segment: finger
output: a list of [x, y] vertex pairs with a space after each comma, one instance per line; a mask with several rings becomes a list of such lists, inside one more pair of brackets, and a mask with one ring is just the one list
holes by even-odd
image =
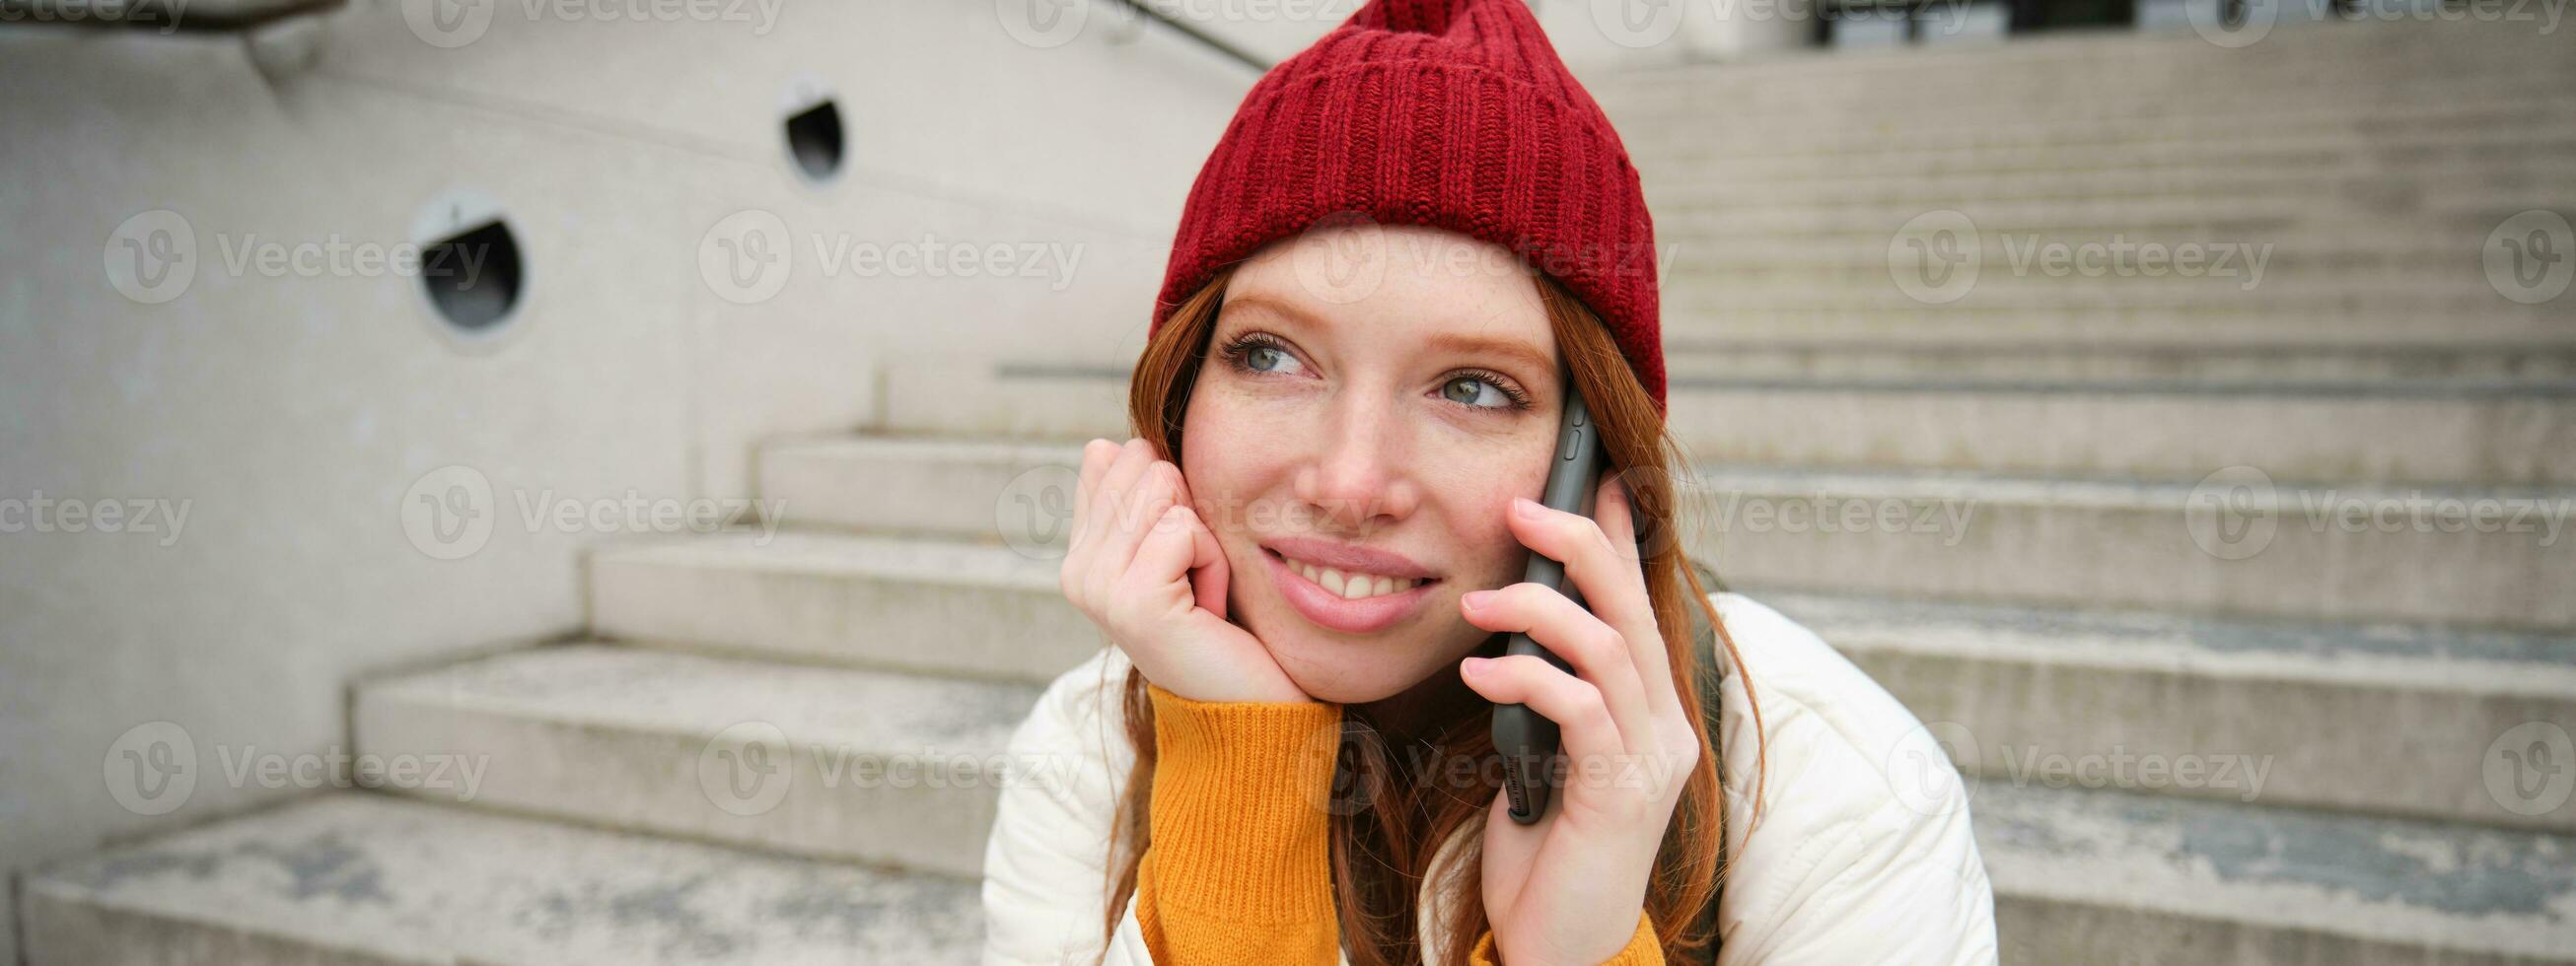
[[1103, 530], [1093, 564], [1109, 574], [1113, 583], [1132, 567], [1142, 545], [1159, 525], [1166, 509], [1172, 505], [1169, 476], [1178, 473], [1167, 463], [1157, 462], [1148, 466], [1126, 490], [1113, 509], [1120, 522]]
[[1125, 510], [1127, 496], [1132, 495], [1132, 481], [1136, 472], [1150, 465], [1141, 439], [1130, 439], [1119, 447], [1091, 497], [1089, 531], [1084, 552], [1088, 592], [1092, 600], [1106, 602], [1134, 555], [1133, 517]]
[[1140, 528], [1142, 538], [1122, 581], [1125, 585], [1139, 591], [1170, 586], [1181, 581], [1196, 554], [1187, 507], [1169, 506], [1158, 514], [1154, 520]]
[[1192, 509], [1184, 505], [1180, 508], [1185, 515], [1193, 538], [1192, 579], [1198, 605], [1221, 618], [1229, 618], [1228, 598], [1230, 567], [1217, 540]]
[[1120, 446], [1091, 496], [1091, 525], [1095, 535], [1114, 532], [1122, 527], [1132, 526], [1132, 521], [1117, 518], [1116, 512], [1133, 481], [1151, 462], [1150, 451], [1141, 439], [1130, 439]]
[[1073, 538], [1077, 545], [1082, 539], [1086, 522], [1096, 520], [1096, 515], [1087, 513], [1087, 508], [1096, 501], [1103, 480], [1122, 450], [1118, 443], [1096, 437], [1085, 444], [1082, 454], [1076, 499], [1074, 503]]
[[[1671, 658], [1653, 612], [1651, 598], [1644, 594], [1643, 563], [1638, 545], [1634, 503], [1623, 472], [1606, 477], [1595, 499], [1595, 519], [1614, 551], [1614, 555], [1625, 562], [1638, 593], [1633, 614], [1616, 607], [1603, 619], [1622, 630], [1633, 650], [1636, 668], [1643, 681], [1672, 681]], [[1680, 701], [1677, 687], [1647, 688], [1648, 708], [1658, 712], [1679, 708]], [[1652, 633], [1639, 636], [1645, 628], [1659, 628]], [[1593, 599], [1587, 591], [1586, 601]]]
[[[1569, 584], [1582, 596], [1586, 608], [1623, 634], [1632, 648], [1630, 659], [1642, 677], [1649, 667], [1664, 668], [1659, 679], [1669, 681], [1669, 660], [1661, 657], [1664, 645], [1644, 583], [1644, 578], [1633, 549], [1622, 554], [1595, 519], [1546, 507], [1534, 501], [1516, 498], [1514, 510], [1506, 514], [1517, 538], [1533, 551], [1563, 563]], [[1626, 512], [1625, 499], [1617, 499], [1612, 512]], [[1651, 650], [1658, 660], [1647, 666], [1644, 652]], [[1605, 512], [1596, 493], [1594, 513]], [[1521, 507], [1535, 510], [1535, 516], [1523, 516]], [[1662, 708], [1664, 697], [1658, 693], [1654, 707]], [[1677, 694], [1669, 699], [1678, 706]]]
[[1626, 644], [1617, 631], [1561, 593], [1541, 584], [1522, 582], [1487, 593], [1481, 606], [1462, 606], [1462, 611], [1472, 625], [1494, 632], [1523, 632], [1571, 665], [1575, 674], [1598, 689], [1617, 729], [1617, 739], [1623, 747], [1641, 747], [1652, 737], [1651, 718], [1644, 682]]
[[1489, 659], [1469, 659], [1462, 669], [1463, 680], [1471, 688], [1495, 703], [1520, 703], [1559, 725], [1561, 745], [1577, 766], [1573, 773], [1579, 773], [1582, 762], [1607, 760], [1622, 753], [1615, 726], [1597, 688], [1534, 655], [1511, 655]]

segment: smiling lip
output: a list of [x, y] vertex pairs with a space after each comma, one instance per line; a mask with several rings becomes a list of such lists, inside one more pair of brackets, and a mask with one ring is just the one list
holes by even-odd
[[1439, 582], [1432, 580], [1403, 591], [1354, 600], [1335, 594], [1291, 569], [1278, 552], [1263, 547], [1262, 557], [1282, 595], [1308, 620], [1325, 628], [1351, 634], [1371, 633], [1393, 625], [1421, 609], [1429, 598], [1429, 590]]

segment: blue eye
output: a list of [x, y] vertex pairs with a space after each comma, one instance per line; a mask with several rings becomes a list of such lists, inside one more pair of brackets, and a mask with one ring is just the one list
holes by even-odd
[[1274, 374], [1290, 370], [1270, 368], [1277, 364], [1294, 362], [1294, 358], [1276, 341], [1261, 333], [1247, 333], [1228, 342], [1220, 351], [1220, 355], [1240, 370], [1257, 373]]
[[[1531, 405], [1526, 395], [1518, 391], [1500, 376], [1482, 371], [1471, 371], [1459, 374], [1443, 385], [1444, 397], [1475, 408], [1500, 410], [1527, 409]], [[1496, 404], [1479, 404], [1478, 399], [1494, 399]]]

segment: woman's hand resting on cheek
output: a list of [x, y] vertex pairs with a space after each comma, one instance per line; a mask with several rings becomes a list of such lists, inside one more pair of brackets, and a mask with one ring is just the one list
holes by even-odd
[[1498, 793], [1490, 807], [1483, 841], [1482, 894], [1501, 964], [1600, 964], [1621, 952], [1638, 926], [1655, 857], [1701, 747], [1675, 685], [1644, 582], [1629, 503], [1618, 480], [1605, 478], [1595, 498], [1597, 521], [1516, 498], [1509, 527], [1532, 551], [1561, 561], [1590, 611], [1553, 589], [1530, 582], [1466, 595], [1461, 607], [1468, 622], [1493, 632], [1521, 631], [1574, 667], [1571, 675], [1535, 655], [1468, 660], [1461, 672], [1467, 685], [1496, 703], [1524, 703], [1559, 725], [1567, 761], [1562, 784], [1538, 823], [1524, 826], [1510, 819], [1506, 797]]
[[1292, 702], [1310, 700], [1284, 673], [1259, 639], [1226, 620], [1229, 567], [1214, 536], [1195, 514], [1180, 468], [1158, 457], [1146, 440], [1132, 439], [1122, 446], [1097, 438], [1085, 446], [1070, 547], [1059, 578], [1063, 592], [1151, 682], [1181, 697], [1208, 702]]

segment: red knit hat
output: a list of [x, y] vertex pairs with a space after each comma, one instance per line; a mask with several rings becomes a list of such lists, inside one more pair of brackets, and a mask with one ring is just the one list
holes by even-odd
[[1652, 227], [1637, 174], [1607, 117], [1567, 71], [1523, 0], [1372, 0], [1349, 20], [1257, 80], [1201, 170], [1183, 210], [1153, 321], [1154, 332], [1217, 269], [1246, 258], [1264, 244], [1338, 215], [1380, 223], [1436, 226], [1499, 244], [1564, 284], [1604, 322], [1661, 413], [1666, 396]]

